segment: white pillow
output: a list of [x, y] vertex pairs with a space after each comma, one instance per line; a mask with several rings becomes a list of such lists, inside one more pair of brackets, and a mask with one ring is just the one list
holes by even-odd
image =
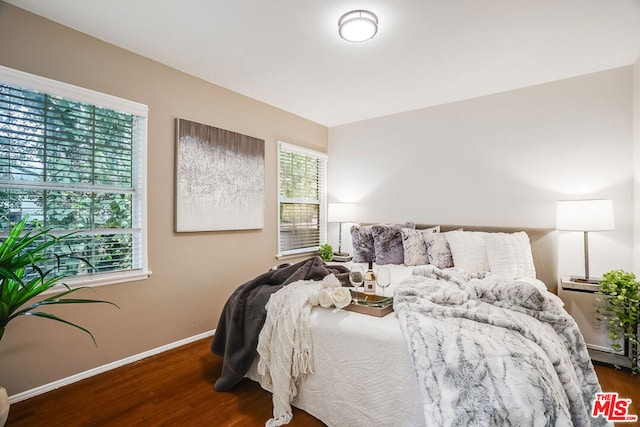
[[490, 271], [507, 279], [536, 278], [536, 273], [532, 255], [529, 237], [525, 232], [517, 232], [515, 233], [488, 233], [485, 237], [486, 247]]
[[424, 236], [430, 234], [436, 233], [440, 231], [440, 225], [426, 229], [401, 228], [401, 229], [404, 252], [404, 264], [409, 266], [430, 264], [427, 254], [427, 247]]
[[448, 241], [452, 256], [454, 266], [460, 268], [469, 273], [490, 271], [485, 240], [485, 235], [490, 234], [485, 232], [476, 232], [455, 230], [449, 232], [443, 233]]

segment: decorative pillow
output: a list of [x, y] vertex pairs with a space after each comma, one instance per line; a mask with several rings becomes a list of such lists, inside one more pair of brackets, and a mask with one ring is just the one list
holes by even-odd
[[375, 261], [375, 256], [374, 241], [372, 233], [372, 225], [364, 226], [353, 225], [350, 230], [352, 239], [353, 253], [353, 263], [367, 263], [370, 261]]
[[403, 224], [376, 224], [372, 226], [372, 232], [374, 241], [375, 255], [375, 263], [379, 265], [392, 264], [404, 264], [404, 252], [401, 228], [415, 228], [414, 222], [408, 222]]
[[453, 260], [449, 245], [445, 237], [445, 233], [432, 233], [423, 235], [427, 250], [428, 262], [438, 268], [443, 269], [453, 267]]
[[404, 264], [411, 266], [429, 264], [425, 239], [425, 235], [440, 232], [440, 226], [436, 226], [434, 227], [420, 230], [411, 228], [402, 228], [401, 230], [404, 253]]
[[536, 278], [536, 273], [532, 255], [529, 237], [525, 232], [517, 232], [515, 233], [488, 233], [485, 238], [487, 254], [490, 271], [507, 279]]
[[470, 273], [481, 272], [486, 272], [490, 271], [485, 240], [486, 232], [482, 232], [460, 231], [456, 230], [447, 233], [443, 233], [448, 241], [452, 256], [454, 266], [460, 268], [466, 272]]

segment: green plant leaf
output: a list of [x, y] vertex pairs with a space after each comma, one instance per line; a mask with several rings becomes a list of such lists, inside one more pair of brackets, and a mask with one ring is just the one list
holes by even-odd
[[43, 318], [45, 318], [63, 323], [76, 328], [88, 334], [91, 338], [95, 346], [97, 347], [97, 343], [92, 333], [87, 329], [83, 327], [63, 319], [55, 315], [49, 313], [39, 312], [28, 312], [23, 314], [26, 316], [33, 316]]
[[638, 371], [639, 354], [638, 349], [638, 306], [640, 299], [640, 283], [636, 279], [635, 274], [621, 270], [613, 270], [604, 274], [600, 284], [600, 290], [598, 294], [603, 296], [597, 303], [596, 309], [599, 314], [606, 313], [608, 321], [609, 338], [613, 341], [611, 347], [618, 352], [623, 348], [618, 341], [624, 338], [629, 344], [629, 357], [631, 364], [631, 369], [634, 374]]
[[[60, 272], [61, 260], [66, 257], [78, 259], [84, 262], [92, 268], [91, 264], [86, 260], [71, 253], [64, 253], [60, 254], [52, 251], [53, 245], [61, 243], [70, 247], [64, 240], [77, 233], [72, 232], [59, 237], [52, 236], [49, 230], [24, 231], [28, 220], [26, 216], [16, 223], [9, 232], [7, 238], [0, 243], [0, 325], [3, 334], [8, 323], [19, 316], [31, 316], [50, 319], [72, 326], [89, 334], [95, 343], [95, 337], [85, 328], [52, 314], [34, 310], [44, 306], [78, 304], [89, 304], [104, 303], [120, 308], [114, 303], [97, 299], [69, 298], [65, 297], [86, 287], [70, 289], [66, 284], [60, 282], [66, 277]], [[30, 302], [36, 297], [58, 285], [62, 285], [67, 289], [36, 302]]]

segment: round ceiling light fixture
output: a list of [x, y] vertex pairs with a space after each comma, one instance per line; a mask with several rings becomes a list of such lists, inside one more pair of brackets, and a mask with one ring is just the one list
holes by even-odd
[[361, 42], [371, 39], [376, 35], [378, 28], [378, 18], [374, 13], [364, 10], [354, 10], [344, 14], [338, 21], [339, 27], [339, 34], [341, 38], [351, 42]]

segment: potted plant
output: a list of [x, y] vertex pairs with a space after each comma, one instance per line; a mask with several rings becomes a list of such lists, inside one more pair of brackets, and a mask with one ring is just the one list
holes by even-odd
[[[53, 252], [56, 245], [63, 243], [75, 233], [54, 237], [49, 230], [26, 230], [29, 218], [25, 217], [13, 226], [8, 235], [0, 244], [0, 341], [9, 322], [20, 316], [38, 317], [57, 321], [76, 328], [88, 334], [96, 345], [95, 338], [91, 332], [83, 327], [52, 314], [39, 310], [47, 306], [67, 304], [104, 303], [118, 306], [113, 303], [101, 300], [69, 298], [70, 295], [84, 288], [81, 287], [72, 289], [62, 282], [65, 276], [60, 269], [60, 260], [64, 257], [73, 257], [81, 260], [89, 265], [87, 261], [67, 253], [60, 254]], [[31, 300], [57, 285], [63, 286], [62, 291], [35, 302]], [[0, 387], [0, 399], [7, 399], [6, 391]], [[8, 402], [0, 402], [0, 408], [8, 407]], [[0, 414], [0, 427], [4, 424], [2, 412]]]
[[612, 342], [612, 349], [622, 352], [623, 348], [619, 341], [622, 341], [624, 346], [624, 354], [629, 358], [631, 371], [634, 375], [638, 372], [639, 354], [638, 328], [640, 304], [640, 282], [636, 280], [635, 274], [621, 270], [614, 270], [604, 274], [600, 284], [600, 290], [597, 294], [601, 295], [597, 309], [600, 319], [606, 321], [609, 332], [609, 337]]
[[333, 258], [333, 250], [331, 245], [325, 243], [325, 244], [321, 245], [319, 249], [319, 255], [324, 262], [328, 262], [332, 260]]

